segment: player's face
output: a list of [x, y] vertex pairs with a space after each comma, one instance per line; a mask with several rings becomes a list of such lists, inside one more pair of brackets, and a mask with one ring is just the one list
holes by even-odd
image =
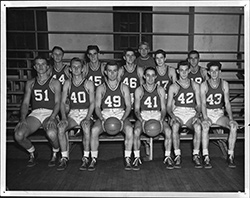
[[149, 49], [147, 45], [141, 45], [138, 51], [139, 51], [140, 55], [143, 57], [147, 57], [149, 52]]
[[49, 68], [49, 64], [48, 66], [46, 60], [42, 59], [38, 59], [37, 58], [36, 63], [34, 66], [35, 70], [40, 74], [42, 74], [46, 73]]
[[194, 53], [195, 54], [190, 54], [190, 55], [188, 59], [188, 60], [192, 67], [194, 67], [198, 65], [199, 61], [199, 59], [198, 54]]
[[94, 48], [93, 50], [89, 50], [88, 56], [90, 60], [92, 63], [96, 63], [98, 60], [98, 53]]
[[212, 79], [216, 79], [220, 77], [219, 76], [220, 71], [218, 67], [219, 66], [214, 66], [210, 67], [209, 73]]
[[135, 56], [134, 52], [132, 51], [127, 51], [125, 57], [124, 55], [124, 59], [127, 63], [132, 64], [134, 61], [136, 57]]
[[154, 70], [149, 70], [151, 69], [147, 70], [144, 77], [145, 77], [146, 83], [147, 84], [151, 85], [155, 83], [155, 80], [157, 76], [156, 75], [156, 74]]
[[180, 76], [181, 79], [187, 79], [188, 75], [190, 71], [189, 67], [187, 66], [189, 65], [182, 65], [180, 66], [179, 67], [178, 72]]
[[155, 59], [158, 66], [163, 66], [165, 62], [165, 58], [163, 54], [159, 53], [160, 54], [156, 54]]
[[107, 68], [106, 73], [109, 80], [113, 81], [117, 79], [118, 75], [118, 69], [117, 65], [108, 65]]
[[62, 61], [63, 57], [63, 55], [64, 55], [62, 51], [58, 49], [55, 49], [52, 53], [52, 57], [56, 63], [58, 63]]
[[81, 75], [83, 67], [82, 66], [81, 62], [77, 61], [73, 61], [71, 64], [71, 70], [73, 75], [78, 76], [76, 75]]

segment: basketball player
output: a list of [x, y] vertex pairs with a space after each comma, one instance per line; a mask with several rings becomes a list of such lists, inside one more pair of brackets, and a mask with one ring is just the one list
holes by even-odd
[[195, 81], [196, 83], [200, 84], [206, 80], [208, 79], [207, 72], [207, 70], [199, 65], [200, 57], [199, 52], [195, 50], [193, 50], [188, 53], [188, 61], [191, 67], [190, 68], [190, 73], [188, 74], [188, 78]]
[[[33, 66], [37, 73], [37, 77], [27, 81], [25, 88], [24, 98], [22, 103], [21, 110], [21, 116], [20, 121], [17, 125], [15, 129], [15, 139], [23, 148], [27, 150], [30, 156], [27, 166], [32, 168], [36, 163], [37, 154], [35, 151], [35, 147], [28, 138], [32, 134], [34, 133], [42, 126], [45, 131], [48, 138], [52, 146], [53, 154], [48, 166], [54, 166], [57, 158], [57, 154], [59, 151], [59, 146], [57, 132], [57, 115], [60, 108], [61, 86], [59, 81], [52, 78], [51, 73], [48, 72], [49, 67], [50, 67], [46, 58], [40, 57], [39, 56], [34, 59], [34, 66]], [[31, 99], [31, 104], [32, 112], [28, 115], [30, 101]]]
[[[231, 168], [235, 168], [236, 166], [234, 162], [234, 152], [235, 144], [237, 136], [237, 130], [238, 126], [237, 122], [233, 120], [233, 118], [230, 101], [229, 100], [229, 87], [228, 82], [220, 78], [221, 66], [221, 62], [209, 62], [207, 65], [208, 72], [210, 79], [206, 81], [201, 84], [201, 104], [203, 117], [204, 121], [202, 123], [203, 130], [202, 135], [202, 140], [203, 152], [205, 168], [212, 168], [212, 165], [210, 163], [208, 148], [209, 140], [209, 136], [208, 134], [210, 126], [214, 124], [221, 126], [230, 130], [228, 141], [228, 166]], [[228, 117], [224, 115], [224, 109], [227, 111]]]
[[[79, 170], [86, 170], [88, 165], [89, 160], [90, 144], [90, 133], [91, 117], [94, 110], [94, 87], [93, 82], [88, 80], [84, 77], [83, 70], [83, 63], [79, 58], [75, 57], [70, 60], [70, 70], [72, 73], [72, 78], [65, 81], [63, 88], [61, 103], [61, 112], [62, 118], [58, 125], [59, 136], [59, 140], [61, 151], [62, 159], [61, 157], [60, 163], [57, 169], [60, 171], [66, 169], [69, 158], [68, 147], [67, 149], [68, 144], [65, 132], [77, 126], [81, 126], [83, 133], [82, 140], [83, 146], [84, 152], [83, 150], [82, 164]], [[68, 97], [70, 101], [70, 110], [68, 115], [66, 117], [66, 111], [65, 104]]]
[[104, 132], [103, 124], [107, 118], [112, 117], [116, 117], [121, 121], [122, 125], [120, 130], [124, 131], [125, 137], [125, 170], [131, 170], [131, 155], [133, 143], [133, 130], [132, 126], [130, 122], [127, 118], [131, 110], [131, 103], [129, 89], [127, 85], [118, 80], [118, 73], [119, 67], [117, 63], [113, 61], [106, 63], [104, 73], [108, 79], [96, 89], [96, 95], [95, 110], [99, 119], [95, 122], [92, 128], [91, 133], [91, 154], [92, 160], [89, 166], [88, 170], [91, 171], [95, 170], [98, 154], [99, 139], [99, 135]]
[[146, 42], [141, 42], [139, 45], [138, 51], [140, 55], [136, 58], [135, 63], [138, 66], [143, 67], [143, 69], [144, 69], [148, 67], [155, 67], [156, 65], [154, 59], [154, 58], [149, 55], [150, 49], [150, 47], [148, 43]]
[[166, 52], [164, 50], [160, 49], [155, 52], [155, 59], [157, 66], [156, 65], [157, 74], [156, 83], [164, 88], [166, 95], [165, 99], [167, 99], [167, 95], [169, 87], [171, 84], [175, 83], [177, 76], [176, 78], [176, 73], [175, 69], [167, 65], [165, 62], [167, 58], [166, 56]]
[[156, 84], [155, 81], [157, 77], [157, 70], [153, 67], [149, 67], [144, 70], [144, 75], [145, 83], [136, 89], [135, 94], [135, 113], [138, 119], [135, 124], [134, 131], [134, 154], [135, 158], [133, 164], [133, 170], [140, 170], [139, 164], [141, 164], [140, 155], [140, 136], [143, 130], [144, 133], [144, 125], [147, 120], [154, 119], [160, 121], [162, 127], [162, 131], [165, 136], [164, 147], [165, 145], [165, 156], [164, 163], [166, 163], [166, 169], [173, 169], [173, 161], [170, 155], [171, 153], [171, 147], [172, 143], [171, 138], [171, 130], [169, 126], [165, 120], [166, 112], [165, 92], [164, 88]]
[[201, 110], [200, 103], [200, 85], [194, 81], [193, 81], [188, 78], [188, 74], [190, 71], [190, 64], [186, 61], [179, 61], [177, 68], [177, 72], [179, 75], [179, 79], [175, 83], [170, 86], [168, 94], [167, 107], [167, 111], [171, 118], [170, 124], [172, 127], [173, 139], [173, 143], [175, 158], [175, 163], [174, 168], [181, 168], [181, 155], [180, 144], [179, 131], [180, 127], [184, 125], [193, 131], [194, 131], [193, 148], [193, 161], [195, 165], [195, 168], [202, 168], [202, 165], [200, 161], [200, 157], [199, 153], [201, 138], [201, 126], [199, 118]]

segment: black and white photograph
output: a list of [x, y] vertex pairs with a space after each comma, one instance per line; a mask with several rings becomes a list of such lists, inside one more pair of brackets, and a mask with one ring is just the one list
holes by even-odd
[[1, 1], [1, 161], [1, 197], [170, 197], [197, 197], [250, 198], [249, 166], [250, 122], [250, 79], [249, 60], [250, 31], [249, 20], [250, 2], [246, 0], [208, 1], [164, 1]]

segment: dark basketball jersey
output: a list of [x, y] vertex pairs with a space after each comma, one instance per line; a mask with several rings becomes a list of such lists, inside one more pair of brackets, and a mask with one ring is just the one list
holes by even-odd
[[177, 81], [176, 83], [179, 87], [178, 93], [174, 96], [175, 104], [175, 106], [182, 107], [190, 107], [194, 108], [196, 105], [195, 91], [194, 91], [193, 87], [193, 83], [190, 79], [190, 84], [187, 88], [183, 88], [181, 84]]
[[62, 86], [66, 80], [69, 79], [69, 72], [65, 71], [69, 68], [66, 67], [68, 67], [65, 63], [60, 71], [56, 70], [53, 66], [52, 73], [53, 78], [58, 79], [61, 84]]
[[70, 92], [69, 90], [70, 107], [72, 109], [88, 109], [90, 105], [89, 94], [88, 90], [86, 88], [87, 80], [85, 79], [84, 78], [80, 84], [76, 86], [73, 82], [73, 80], [72, 80], [71, 85]]
[[33, 84], [31, 95], [31, 102], [32, 110], [38, 109], [41, 108], [49, 109], [53, 110], [55, 105], [55, 96], [50, 86], [50, 83], [52, 79], [52, 77], [50, 77], [43, 85], [39, 84], [36, 77], [35, 79], [34, 86]]
[[86, 66], [87, 71], [86, 74], [86, 78], [89, 80], [93, 81], [95, 89], [104, 82], [104, 78], [101, 70], [101, 65], [105, 63], [103, 63], [99, 62], [98, 68], [95, 70], [92, 69], [91, 64], [92, 63], [87, 63]]
[[197, 67], [199, 68], [196, 73], [189, 72], [191, 73], [188, 74], [188, 78], [194, 81], [199, 84], [200, 84], [205, 81], [205, 77], [202, 75], [201, 71], [201, 67], [199, 66]]
[[209, 81], [205, 81], [207, 82], [207, 86], [208, 90], [206, 94], [206, 107], [209, 109], [215, 109], [224, 107], [224, 94], [222, 86], [223, 82], [221, 78], [219, 84], [216, 88], [214, 88], [211, 86]]
[[105, 90], [104, 96], [102, 97], [101, 106], [102, 111], [103, 109], [118, 108], [125, 109], [125, 102], [121, 87], [123, 83], [118, 83], [116, 87], [117, 88], [111, 89], [108, 83], [103, 83]]
[[168, 66], [166, 66], [166, 70], [165, 73], [159, 73], [159, 69], [157, 65], [156, 69], [158, 74], [157, 73], [157, 77], [155, 81], [157, 84], [163, 87], [167, 95], [169, 87], [171, 84], [171, 80], [169, 76], [169, 70]]
[[145, 111], [156, 110], [160, 111], [161, 109], [161, 104], [160, 97], [158, 91], [158, 85], [155, 85], [155, 87], [152, 91], [148, 91], [145, 85], [140, 86], [142, 87], [143, 93], [142, 97], [140, 101], [141, 111]]
[[149, 58], [145, 60], [143, 58], [139, 57], [135, 60], [135, 64], [143, 68], [144, 69], [146, 69], [148, 67], [154, 67], [156, 66], [155, 59], [154, 61], [153, 57], [149, 56]]

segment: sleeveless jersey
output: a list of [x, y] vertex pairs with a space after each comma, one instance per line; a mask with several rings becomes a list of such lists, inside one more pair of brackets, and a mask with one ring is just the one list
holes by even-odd
[[146, 69], [148, 67], [156, 67], [156, 65], [155, 61], [153, 57], [149, 56], [149, 58], [145, 60], [143, 59], [139, 56], [135, 61], [135, 64], [143, 68], [144, 69]]
[[199, 68], [197, 72], [195, 73], [190, 72], [188, 75], [188, 78], [195, 81], [196, 83], [200, 84], [205, 81], [205, 79], [202, 74], [201, 72], [201, 68], [199, 65], [198, 68]]
[[219, 84], [216, 88], [214, 88], [211, 86], [209, 81], [205, 81], [207, 82], [207, 86], [208, 90], [206, 94], [206, 106], [208, 109], [212, 109], [223, 108], [224, 106], [224, 94], [222, 86], [223, 82], [221, 78]]
[[125, 109], [125, 102], [121, 88], [121, 87], [123, 83], [118, 83], [117, 87], [113, 89], [107, 84], [109, 83], [103, 83], [105, 90], [105, 92], [102, 98], [101, 105], [101, 109], [112, 109], [117, 108]]
[[84, 79], [83, 80], [80, 84], [76, 86], [73, 82], [73, 79], [71, 82], [71, 87], [69, 92], [70, 102], [70, 108], [73, 109], [88, 109], [90, 105], [89, 94], [88, 90], [86, 88], [87, 81], [88, 80]]
[[168, 91], [168, 90], [171, 84], [171, 80], [169, 76], [169, 70], [168, 66], [166, 66], [166, 70], [164, 74], [160, 74], [159, 72], [158, 65], [156, 68], [158, 75], [157, 73], [157, 77], [155, 81], [156, 83], [157, 84], [163, 87], [166, 92], [167, 95]]
[[148, 91], [144, 84], [143, 86], [142, 84], [143, 93], [142, 97], [140, 101], [141, 111], [145, 111], [156, 110], [160, 111], [161, 110], [161, 106], [160, 97], [158, 91], [158, 85], [155, 85], [155, 87], [152, 91]]
[[31, 102], [32, 110], [43, 108], [53, 110], [55, 105], [55, 97], [54, 93], [51, 89], [50, 87], [50, 83], [52, 79], [52, 77], [50, 77], [43, 85], [39, 84], [36, 77], [35, 79], [34, 86], [33, 84], [31, 95]]
[[89, 63], [86, 64], [87, 68], [86, 66], [87, 69], [86, 76], [87, 79], [93, 81], [95, 89], [96, 91], [96, 88], [104, 82], [104, 77], [101, 70], [101, 65], [104, 63], [99, 62], [98, 68], [95, 70], [94, 71], [91, 67], [91, 64]]
[[184, 89], [178, 81], [176, 83], [179, 87], [178, 93], [174, 96], [175, 104], [175, 106], [182, 107], [188, 107], [193, 108], [197, 105], [196, 104], [195, 92], [193, 88], [193, 83], [190, 79], [190, 83], [189, 87], [185, 88]]
[[62, 86], [66, 80], [69, 79], [69, 75], [66, 71], [68, 66], [67, 66], [65, 63], [60, 71], [57, 71], [53, 66], [52, 74], [53, 78], [58, 79]]

